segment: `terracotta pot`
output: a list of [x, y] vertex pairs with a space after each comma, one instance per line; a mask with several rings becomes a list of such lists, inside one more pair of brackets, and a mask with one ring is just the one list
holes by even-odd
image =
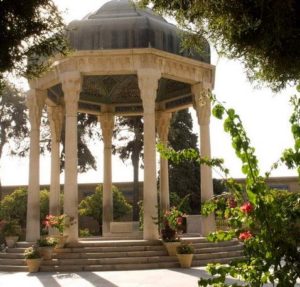
[[42, 261], [42, 258], [38, 258], [34, 259], [26, 259], [27, 267], [28, 265], [28, 271], [31, 272], [29, 273], [38, 272]]
[[190, 268], [192, 263], [193, 255], [194, 254], [177, 254], [177, 257], [179, 261], [181, 267], [184, 268]]
[[5, 239], [7, 247], [11, 248], [15, 246], [15, 245], [18, 240], [19, 236], [5, 236]]
[[57, 239], [58, 241], [55, 247], [56, 248], [64, 248], [64, 247], [66, 243], [66, 241], [68, 237], [67, 235], [53, 235], [55, 236], [51, 236]]
[[52, 257], [53, 249], [55, 248], [48, 246], [41, 246], [43, 247], [38, 247], [38, 250], [43, 259], [48, 260], [50, 260]]
[[178, 241], [174, 241], [176, 242], [163, 242], [163, 243], [166, 248], [169, 255], [170, 256], [176, 256], [176, 252], [177, 254], [176, 250], [177, 246], [181, 245], [180, 244], [180, 242]]

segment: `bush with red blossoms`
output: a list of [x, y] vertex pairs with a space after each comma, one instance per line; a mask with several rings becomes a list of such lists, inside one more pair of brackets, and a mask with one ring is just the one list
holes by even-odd
[[43, 224], [47, 230], [50, 228], [54, 228], [58, 230], [61, 235], [62, 235], [65, 229], [65, 228], [69, 227], [75, 223], [74, 218], [69, 216], [65, 214], [59, 215], [53, 215], [49, 214], [49, 216], [48, 214], [43, 222]]
[[[162, 153], [171, 161], [195, 160], [202, 164], [217, 167], [224, 173], [228, 195], [220, 196], [206, 201], [201, 210], [201, 215], [205, 216], [212, 213], [216, 215], [220, 214], [227, 218], [230, 229], [213, 232], [208, 236], [208, 240], [219, 241], [238, 239], [243, 242], [244, 250], [244, 257], [225, 265], [219, 264], [209, 264], [207, 270], [213, 276], [209, 279], [201, 278], [198, 283], [201, 287], [211, 286], [216, 287], [242, 286], [253, 287], [261, 287], [268, 283], [273, 286], [284, 287], [294, 287], [300, 276], [300, 192], [292, 193], [288, 191], [271, 189], [267, 184], [269, 173], [263, 177], [258, 166], [258, 160], [240, 119], [233, 109], [227, 109], [221, 104], [212, 99], [215, 104], [212, 114], [221, 120], [225, 114], [224, 129], [232, 136], [232, 144], [237, 155], [242, 161], [242, 171], [246, 177], [244, 185], [239, 184], [229, 177], [229, 172], [223, 165], [221, 159], [210, 159], [202, 158], [189, 150], [177, 152], [170, 149]], [[271, 168], [276, 168], [279, 163], [284, 163], [290, 168], [296, 168], [300, 177], [300, 97], [295, 96], [292, 100], [294, 110], [290, 120], [295, 141], [294, 146], [286, 150], [280, 160]], [[234, 283], [226, 281], [227, 276], [238, 279]]]
[[162, 238], [165, 241], [173, 241], [177, 240], [178, 234], [178, 233], [182, 231], [183, 227], [183, 219], [184, 213], [179, 210], [175, 207], [170, 208], [172, 209], [166, 211], [163, 216], [162, 221], [162, 228], [161, 232]]

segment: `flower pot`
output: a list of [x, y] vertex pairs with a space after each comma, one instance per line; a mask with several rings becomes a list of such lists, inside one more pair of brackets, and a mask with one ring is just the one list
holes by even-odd
[[18, 240], [19, 236], [5, 236], [5, 239], [7, 247], [11, 248], [15, 246], [15, 245]]
[[31, 272], [29, 273], [38, 272], [42, 261], [42, 258], [38, 258], [34, 259], [26, 259], [27, 267], [28, 265], [28, 271]]
[[53, 250], [54, 248], [50, 246], [41, 246], [43, 247], [38, 247], [38, 250], [43, 259], [48, 260], [50, 260], [52, 257]]
[[179, 261], [181, 267], [184, 268], [190, 268], [192, 263], [193, 255], [194, 254], [177, 254], [177, 257]]
[[64, 247], [66, 243], [66, 241], [68, 237], [67, 235], [56, 235], [52, 236], [52, 237], [56, 238], [58, 242], [57, 243], [55, 247], [56, 248], [64, 248]]
[[179, 261], [181, 267], [184, 268], [190, 268], [192, 263], [193, 255], [194, 254], [176, 254]]
[[177, 246], [181, 245], [180, 244], [180, 242], [179, 241], [175, 241], [173, 242], [163, 242], [163, 243], [166, 248], [169, 255], [170, 256], [176, 256], [176, 252], [177, 254], [176, 250]]

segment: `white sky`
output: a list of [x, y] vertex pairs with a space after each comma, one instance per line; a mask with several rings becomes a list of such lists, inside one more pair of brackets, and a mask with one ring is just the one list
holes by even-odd
[[[257, 154], [262, 172], [269, 170], [271, 164], [279, 158], [283, 150], [293, 144], [289, 123], [289, 116], [291, 112], [291, 108], [289, 104], [289, 96], [295, 94], [295, 89], [291, 88], [279, 94], [275, 95], [268, 89], [264, 89], [256, 90], [248, 81], [243, 70], [243, 66], [237, 61], [232, 61], [224, 58], [218, 59], [216, 53], [212, 51], [212, 64], [216, 65], [215, 93], [218, 99], [227, 103], [227, 106], [235, 109], [241, 117]], [[236, 158], [230, 142], [229, 136], [223, 132], [222, 122], [217, 120], [212, 117], [211, 124], [211, 137], [212, 157], [224, 157], [226, 165], [231, 171], [232, 176], [237, 177], [243, 176], [240, 170], [240, 163]], [[5, 156], [1, 164], [1, 180], [3, 185], [28, 185], [28, 159], [13, 159]], [[91, 11], [94, 11], [101, 7], [103, 3], [108, 2], [104, 0], [87, 0], [83, 1], [61, 0], [54, 0], [60, 10], [64, 11], [64, 17], [67, 23], [73, 20], [82, 18]], [[102, 181], [102, 142], [97, 146], [93, 146], [94, 154], [98, 162], [98, 171], [91, 171], [86, 174], [79, 175], [79, 182], [97, 182]], [[132, 170], [129, 164], [123, 164], [116, 156], [113, 160], [113, 182], [128, 181], [132, 181]], [[48, 157], [41, 157], [41, 184], [49, 183], [50, 179], [50, 162]], [[282, 168], [273, 173], [274, 176], [287, 176], [296, 175], [296, 172]], [[193, 111], [194, 123], [194, 130], [198, 132], [199, 128]], [[140, 180], [143, 180], [143, 175], [141, 171]]]

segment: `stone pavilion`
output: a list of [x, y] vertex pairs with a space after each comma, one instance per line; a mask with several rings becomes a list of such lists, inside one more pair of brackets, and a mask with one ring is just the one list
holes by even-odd
[[[192, 107], [196, 110], [200, 129], [200, 152], [202, 156], [210, 157], [210, 133], [209, 129], [211, 109], [209, 99], [206, 95], [213, 89], [215, 67], [210, 64], [210, 52], [208, 43], [203, 54], [183, 52], [180, 45], [182, 34], [176, 27], [149, 9], [141, 9], [128, 0], [113, 0], [103, 5], [98, 11], [91, 13], [81, 20], [71, 22], [68, 26], [67, 33], [73, 52], [69, 55], [56, 58], [51, 69], [40, 77], [29, 81], [28, 105], [31, 128], [30, 139], [30, 157], [26, 241], [36, 241], [40, 236], [39, 176], [40, 126], [42, 109], [47, 106], [51, 132], [51, 163], [50, 214], [59, 214], [60, 172], [60, 144], [62, 128], [65, 124], [65, 152], [64, 213], [78, 219], [77, 146], [77, 112], [93, 114], [97, 116], [101, 126], [104, 145], [103, 182], [103, 233], [109, 233], [112, 220], [112, 135], [115, 117], [142, 115], [144, 123], [144, 186], [143, 190], [144, 214], [144, 225], [143, 238], [147, 240], [159, 239], [157, 227], [152, 218], [157, 214], [156, 159], [156, 134], [162, 143], [167, 144], [169, 124], [172, 112]], [[162, 207], [165, 211], [169, 206], [168, 161], [160, 158], [160, 193]], [[211, 168], [201, 165], [201, 193], [202, 201], [212, 197], [213, 191]], [[215, 229], [214, 217], [202, 218], [202, 236]], [[78, 242], [78, 221], [67, 230], [69, 242]]]

